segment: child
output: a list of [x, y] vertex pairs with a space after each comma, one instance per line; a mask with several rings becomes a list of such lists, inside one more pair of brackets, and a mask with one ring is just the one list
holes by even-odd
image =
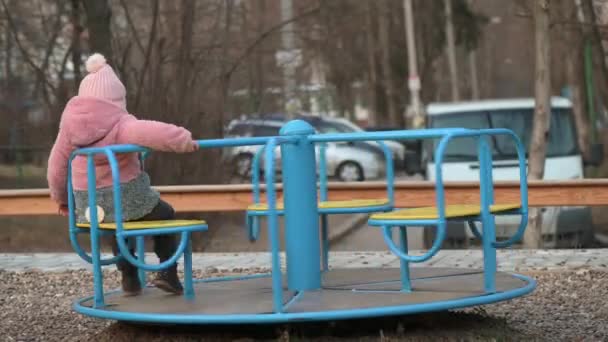
[[[86, 62], [86, 68], [89, 73], [82, 81], [77, 95], [68, 102], [61, 118], [59, 133], [49, 156], [47, 176], [51, 197], [59, 206], [59, 213], [66, 217], [68, 213], [67, 204], [68, 196], [66, 187], [68, 160], [74, 150], [85, 147], [96, 147], [117, 144], [136, 144], [158, 150], [184, 153], [198, 150], [198, 144], [193, 140], [190, 132], [186, 129], [162, 122], [139, 120], [126, 111], [126, 89], [101, 54], [93, 54]], [[136, 153], [121, 153], [116, 155], [120, 171], [121, 192], [123, 216], [123, 221], [154, 220], [169, 220], [174, 218], [174, 210], [169, 204], [161, 200], [159, 194], [151, 188], [149, 176], [143, 171]], [[114, 205], [112, 195], [112, 174], [106, 156], [95, 155], [98, 218], [104, 222], [114, 222]], [[79, 156], [72, 161], [72, 175], [75, 203], [76, 218], [79, 223], [88, 221], [87, 173], [87, 157]], [[136, 267], [125, 260], [116, 264], [122, 275], [122, 290], [127, 296], [140, 294], [141, 290]], [[163, 290], [172, 293], [179, 294], [184, 291], [177, 275], [177, 264], [159, 272], [153, 284]], [[175, 235], [154, 236], [154, 249], [161, 262], [169, 259], [178, 246]], [[114, 236], [113, 245], [113, 253], [117, 256], [118, 250]]]

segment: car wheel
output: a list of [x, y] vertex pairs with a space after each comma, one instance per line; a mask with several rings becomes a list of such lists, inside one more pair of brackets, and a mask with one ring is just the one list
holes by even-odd
[[337, 175], [340, 180], [345, 182], [362, 181], [364, 180], [364, 176], [362, 167], [358, 163], [349, 161], [343, 163], [339, 166], [337, 171]]
[[234, 169], [237, 175], [243, 177], [248, 177], [252, 173], [253, 156], [248, 153], [241, 153], [235, 157], [233, 161]]

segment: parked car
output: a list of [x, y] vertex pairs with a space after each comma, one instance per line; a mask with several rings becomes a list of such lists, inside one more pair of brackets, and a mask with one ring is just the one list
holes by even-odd
[[[400, 140], [398, 141], [392, 141], [392, 143], [401, 145], [403, 148], [402, 164], [399, 164], [399, 168], [404, 170], [407, 175], [414, 175], [419, 174], [424, 175], [425, 171], [424, 165], [422, 163], [422, 140]], [[391, 131], [404, 130], [405, 128], [390, 126], [369, 126], [364, 129], [367, 131]]]
[[[323, 118], [324, 123], [322, 127], [319, 128], [322, 133], [339, 133], [362, 132], [367, 131], [351, 121], [344, 118]], [[401, 170], [405, 167], [406, 147], [399, 141], [386, 140], [382, 142], [391, 150], [393, 159], [395, 170]], [[376, 141], [370, 141], [368, 143], [380, 146]]]
[[[366, 142], [336, 142], [327, 144], [326, 152], [327, 172], [328, 177], [335, 177], [342, 181], [359, 181], [382, 178], [386, 174], [384, 154], [378, 144]], [[228, 137], [277, 136], [280, 129], [286, 122], [283, 116], [276, 114], [259, 117], [255, 117], [237, 120], [233, 120], [228, 126], [224, 134]], [[253, 157], [260, 147], [256, 146], [247, 146], [227, 149], [224, 157], [231, 161], [236, 173], [240, 176], [246, 177], [251, 175]], [[308, 122], [320, 133], [331, 133], [342, 132], [337, 124], [322, 118], [307, 116], [298, 116], [298, 118]], [[280, 151], [276, 148], [274, 155], [276, 160], [280, 162]], [[277, 168], [280, 172], [280, 163], [276, 162]], [[321, 149], [317, 145], [317, 157]], [[263, 162], [259, 165], [263, 168]]]

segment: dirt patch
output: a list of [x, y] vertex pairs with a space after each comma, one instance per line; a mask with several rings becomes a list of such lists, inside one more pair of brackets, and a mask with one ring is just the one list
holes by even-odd
[[269, 341], [391, 341], [483, 340], [528, 339], [535, 337], [510, 328], [506, 320], [492, 317], [484, 314], [460, 312], [439, 312], [437, 313], [343, 321], [324, 323], [301, 323], [288, 325], [266, 326], [240, 326], [236, 329], [230, 326], [188, 326], [172, 327], [131, 325], [119, 323], [112, 325], [93, 337], [94, 341], [104, 342], [131, 341], [252, 341], [260, 340]]

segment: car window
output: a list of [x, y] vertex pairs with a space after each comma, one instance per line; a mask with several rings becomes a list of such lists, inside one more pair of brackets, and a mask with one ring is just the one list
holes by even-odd
[[280, 127], [255, 125], [257, 126], [253, 126], [253, 135], [256, 136], [278, 136], [279, 134]]
[[355, 132], [355, 129], [344, 124], [336, 122], [320, 122], [315, 125], [315, 128], [321, 133], [344, 133]]
[[[436, 128], [462, 127], [476, 129], [499, 128], [506, 128], [512, 130], [521, 139], [527, 151], [530, 148], [533, 122], [533, 109], [506, 109], [486, 111], [462, 112], [437, 116], [431, 119], [431, 127]], [[555, 157], [571, 155], [577, 151], [576, 139], [571, 111], [563, 108], [552, 110], [546, 155], [550, 157]], [[446, 160], [477, 160], [477, 142], [471, 138], [453, 140], [445, 151]], [[516, 158], [516, 150], [511, 139], [507, 136], [497, 136], [492, 138], [491, 146], [493, 151], [493, 157], [497, 159], [509, 159]], [[438, 140], [433, 142], [437, 144]]]
[[236, 124], [228, 131], [228, 135], [237, 136], [246, 136], [251, 135], [251, 126], [246, 124]]

